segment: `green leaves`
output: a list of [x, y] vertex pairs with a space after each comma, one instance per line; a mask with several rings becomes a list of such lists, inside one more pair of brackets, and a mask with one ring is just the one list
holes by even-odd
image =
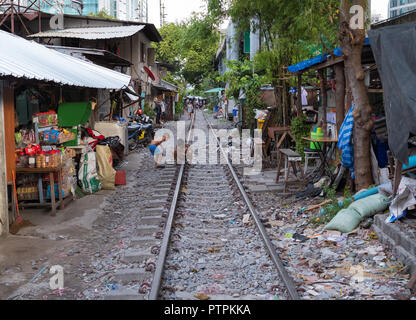
[[159, 30], [164, 41], [155, 45], [156, 51], [156, 59], [159, 61], [169, 63], [174, 65], [176, 70], [173, 75], [192, 85], [199, 85], [207, 74], [212, 71], [216, 52], [219, 45], [219, 34], [215, 29], [210, 20], [205, 16], [201, 14], [196, 14], [186, 22], [178, 24], [171, 23], [164, 26]]

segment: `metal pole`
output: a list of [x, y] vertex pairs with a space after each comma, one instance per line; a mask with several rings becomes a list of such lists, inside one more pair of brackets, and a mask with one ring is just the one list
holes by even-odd
[[9, 225], [8, 202], [7, 192], [6, 161], [5, 138], [4, 123], [4, 102], [3, 85], [3, 81], [0, 80], [0, 162], [1, 160], [0, 169], [0, 235], [7, 235], [9, 231]]

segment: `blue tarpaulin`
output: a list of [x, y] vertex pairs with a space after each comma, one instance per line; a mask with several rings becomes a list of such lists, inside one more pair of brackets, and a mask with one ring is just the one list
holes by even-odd
[[329, 55], [321, 55], [311, 59], [302, 61], [295, 65], [290, 66], [287, 68], [289, 71], [294, 73], [305, 69], [311, 66], [321, 63], [325, 61]]
[[[314, 58], [302, 61], [297, 64], [288, 67], [287, 69], [291, 72], [295, 73], [306, 69], [314, 65], [316, 65], [325, 61], [332, 55], [329, 54], [324, 54], [326, 55], [321, 55], [314, 57]], [[338, 47], [334, 49], [333, 54], [337, 56], [342, 56], [342, 52], [340, 47]], [[369, 38], [365, 38], [364, 46], [370, 46], [370, 43]]]

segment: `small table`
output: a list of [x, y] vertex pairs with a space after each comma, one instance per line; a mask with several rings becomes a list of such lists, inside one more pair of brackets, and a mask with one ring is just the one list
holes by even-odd
[[[334, 149], [332, 145], [336, 144], [338, 142], [338, 138], [329, 137], [313, 138], [308, 137], [304, 137], [303, 140], [313, 143], [317, 152], [319, 153], [321, 160], [321, 164], [319, 168], [320, 171], [323, 175], [327, 169], [332, 181], [335, 179], [331, 171], [330, 173], [329, 167], [328, 160], [332, 155], [331, 149], [332, 150]], [[329, 148], [325, 148], [327, 143], [331, 145]], [[324, 144], [323, 148], [320, 147], [320, 143]]]
[[[54, 173], [58, 173], [58, 182], [59, 200], [58, 204], [60, 207], [60, 209], [63, 209], [62, 183], [62, 182], [62, 166], [54, 168], [16, 168], [16, 174], [49, 174], [51, 190], [51, 203], [42, 202], [42, 196], [39, 203], [26, 205], [24, 206], [51, 206], [52, 214], [50, 215], [55, 216], [56, 212], [57, 205], [55, 197], [55, 190]], [[39, 192], [42, 193], [41, 186], [40, 187]]]

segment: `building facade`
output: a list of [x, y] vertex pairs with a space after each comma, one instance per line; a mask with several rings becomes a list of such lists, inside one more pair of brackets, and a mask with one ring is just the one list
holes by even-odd
[[410, 11], [415, 10], [416, 10], [416, 0], [390, 0], [389, 5], [389, 15], [388, 13], [389, 18], [391, 18], [402, 15]]
[[[74, 0], [64, 0], [62, 9], [64, 14], [78, 15], [82, 14], [83, 15], [96, 14], [102, 10], [104, 10], [110, 15], [117, 19], [125, 21], [139, 21], [139, 0]], [[59, 6], [55, 5], [50, 5], [54, 2], [41, 1], [41, 11], [53, 14], [59, 13]], [[79, 4], [80, 2], [84, 3], [83, 4], [82, 10]]]

